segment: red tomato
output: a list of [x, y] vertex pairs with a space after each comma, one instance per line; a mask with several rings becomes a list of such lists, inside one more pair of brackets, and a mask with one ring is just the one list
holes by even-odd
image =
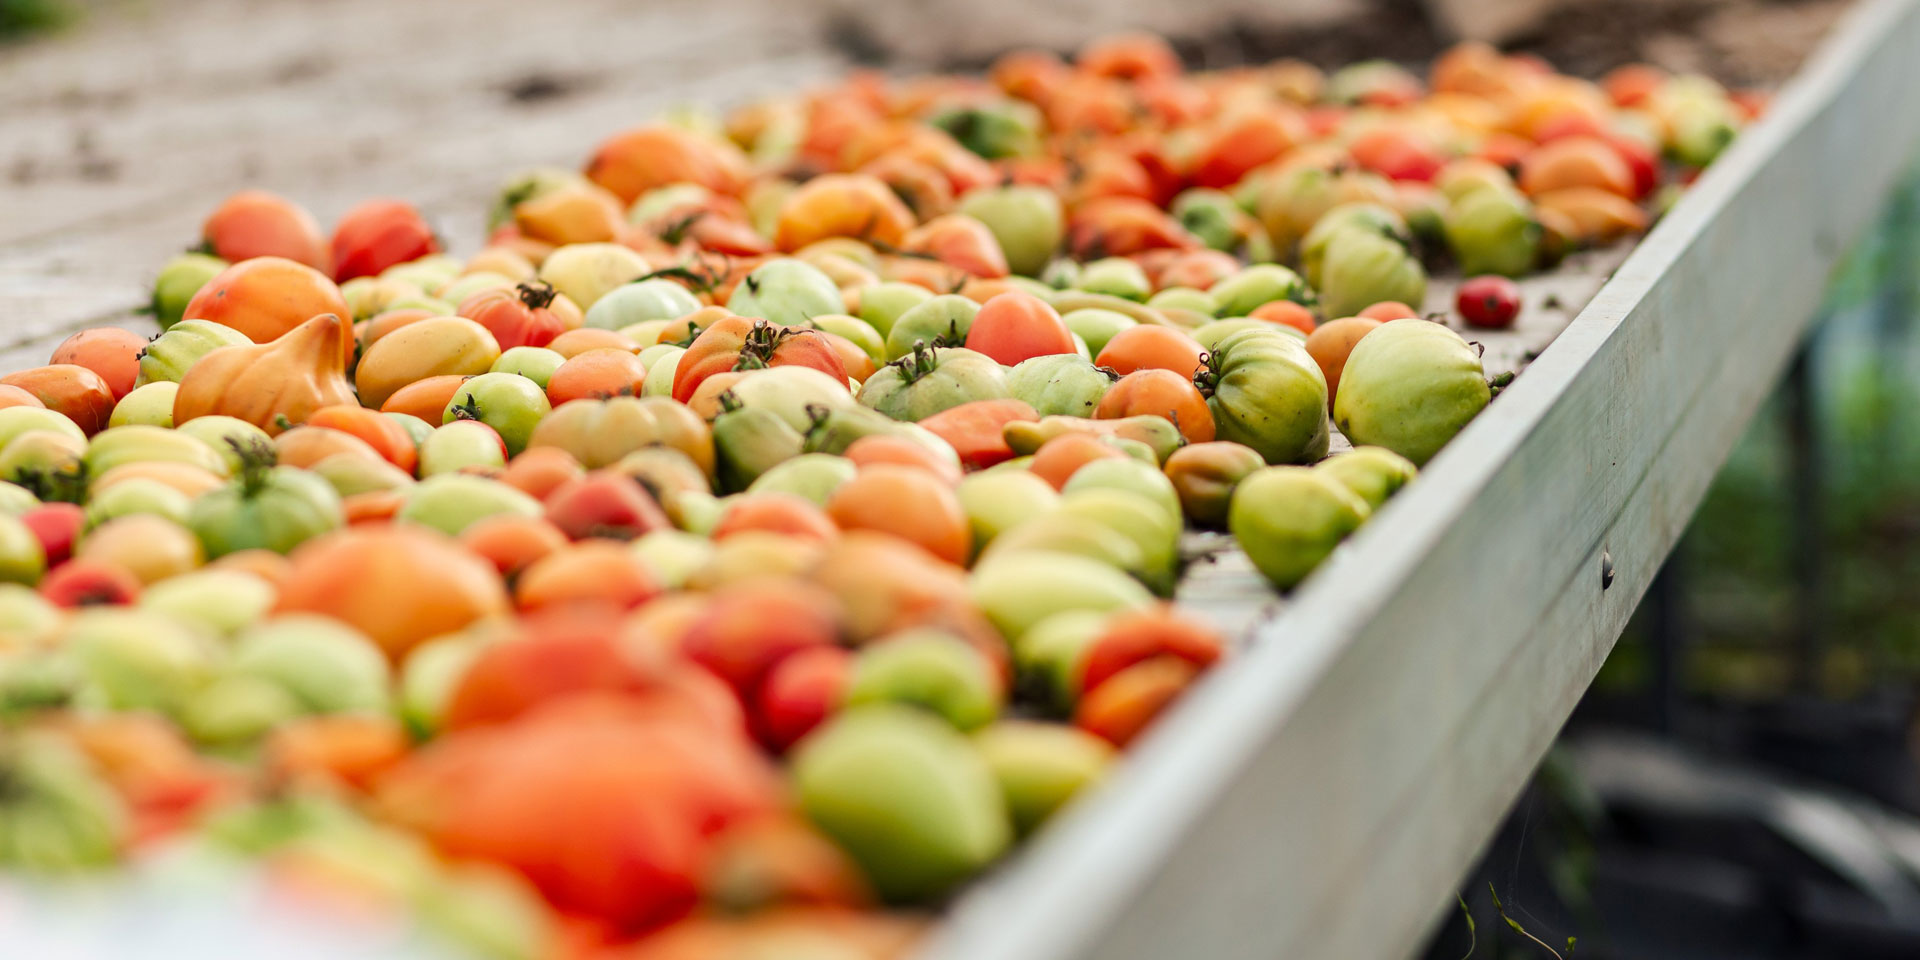
[[69, 560], [85, 520], [84, 508], [70, 503], [53, 502], [46, 503], [22, 513], [19, 518], [40, 542], [49, 569], [57, 567]]
[[780, 661], [767, 675], [757, 694], [752, 720], [763, 741], [778, 750], [786, 750], [839, 710], [844, 701], [851, 679], [854, 657], [847, 649], [835, 646], [819, 646], [794, 653]]
[[412, 261], [439, 251], [441, 247], [431, 228], [412, 205], [400, 200], [375, 199], [353, 208], [337, 224], [331, 240], [335, 280], [341, 282], [358, 277], [377, 275], [391, 266]]
[[244, 190], [227, 197], [202, 225], [202, 239], [213, 254], [230, 262], [268, 256], [286, 258], [326, 272], [332, 268], [326, 240], [313, 216], [301, 206], [275, 194], [261, 190]]
[[1521, 305], [1521, 291], [1518, 285], [1507, 277], [1496, 275], [1485, 275], [1472, 278], [1462, 283], [1456, 295], [1456, 306], [1468, 325], [1481, 328], [1494, 329], [1510, 327], [1516, 319]]
[[656, 530], [667, 529], [672, 526], [659, 506], [637, 480], [610, 470], [591, 472], [556, 489], [545, 501], [547, 519], [573, 540], [590, 538], [632, 539]]
[[552, 286], [542, 283], [522, 283], [515, 287], [489, 289], [473, 295], [457, 307], [456, 314], [471, 319], [492, 332], [502, 351], [522, 346], [545, 347], [568, 328], [566, 321], [551, 308], [558, 294]]
[[1072, 334], [1058, 313], [1046, 302], [1033, 294], [1016, 291], [999, 294], [986, 301], [974, 319], [965, 340], [965, 348], [985, 354], [1006, 367], [1034, 357], [1076, 352]]

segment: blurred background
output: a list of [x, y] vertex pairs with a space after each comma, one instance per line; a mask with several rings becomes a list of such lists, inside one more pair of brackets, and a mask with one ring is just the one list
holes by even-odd
[[[38, 296], [24, 316], [0, 317], [0, 350], [38, 354], [37, 303], [69, 325], [77, 313], [109, 317], [138, 300], [156, 245], [192, 237], [197, 215], [236, 184], [299, 185], [323, 220], [371, 191], [408, 195], [445, 220], [479, 219], [485, 197], [505, 173], [538, 162], [574, 163], [592, 136], [685, 99], [721, 106], [861, 66], [900, 71], [975, 68], [1014, 45], [1070, 49], [1098, 33], [1143, 28], [1167, 34], [1192, 64], [1211, 67], [1292, 55], [1327, 67], [1376, 56], [1420, 65], [1456, 38], [1488, 39], [1589, 76], [1638, 59], [1744, 86], [1778, 86], [1849, 6], [1845, 0], [1062, 0], [748, 0], [375, 2], [371, 0], [0, 0], [0, 284]], [[1819, 329], [1742, 441], [1584, 702], [1435, 935], [1428, 957], [1863, 958], [1920, 956], [1920, 712], [1920, 346], [1912, 332], [1920, 305], [1920, 177], [1914, 180], [1834, 278]], [[463, 222], [449, 236], [479, 235]]]

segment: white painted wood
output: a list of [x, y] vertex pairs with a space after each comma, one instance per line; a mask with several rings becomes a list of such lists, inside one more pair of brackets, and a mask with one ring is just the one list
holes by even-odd
[[[960, 905], [924, 956], [932, 960], [1393, 958], [1413, 951], [1592, 677], [1734, 441], [1803, 334], [1842, 246], [1862, 232], [1900, 172], [1920, 153], [1920, 2], [1881, 0], [1863, 7], [1782, 96], [1771, 114], [1719, 162], [1530, 370], [1260, 630], [1253, 650], [1208, 678], [1147, 738], [1118, 777]], [[1611, 589], [1602, 590], [1601, 556], [1616, 569]]]

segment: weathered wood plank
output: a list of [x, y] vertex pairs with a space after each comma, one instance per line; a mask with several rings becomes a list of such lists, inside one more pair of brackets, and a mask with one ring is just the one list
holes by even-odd
[[[1883, 0], [1864, 9], [1781, 99], [1774, 114], [1721, 161], [1530, 370], [1260, 631], [1255, 648], [1184, 701], [1110, 785], [960, 908], [929, 955], [940, 960], [1115, 958], [1394, 957], [1411, 951], [1592, 676], [1725, 455], [1801, 336], [1843, 243], [1858, 235], [1920, 143], [1920, 116], [1901, 104], [1920, 83], [1920, 2]], [[1601, 556], [1612, 559], [1612, 587], [1602, 590]]]

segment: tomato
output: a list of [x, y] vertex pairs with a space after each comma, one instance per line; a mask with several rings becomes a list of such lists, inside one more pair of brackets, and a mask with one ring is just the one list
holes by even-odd
[[76, 552], [76, 559], [102, 561], [120, 567], [133, 575], [145, 586], [192, 571], [204, 562], [202, 547], [193, 534], [174, 520], [152, 513], [130, 513], [99, 523], [80, 543]]
[[781, 326], [796, 326], [806, 323], [812, 316], [845, 313], [846, 307], [838, 287], [830, 277], [812, 264], [797, 259], [775, 258], [762, 263], [747, 274], [726, 300], [727, 309], [738, 315], [763, 318]]
[[478, 520], [466, 526], [458, 535], [462, 546], [492, 563], [504, 578], [510, 582], [535, 562], [566, 546], [568, 541], [564, 534], [543, 518], [512, 513], [498, 513]]
[[1381, 325], [1382, 321], [1365, 317], [1351, 317], [1332, 321], [1317, 328], [1305, 343], [1306, 349], [1320, 367], [1328, 387], [1329, 409], [1337, 397], [1342, 374], [1349, 355], [1360, 339]]
[[860, 403], [899, 420], [918, 420], [969, 402], [1005, 398], [1010, 395], [1005, 375], [999, 364], [984, 355], [962, 348], [931, 349], [923, 346], [916, 348], [911, 356], [879, 370], [861, 388], [858, 397]]
[[1228, 527], [1259, 571], [1279, 589], [1288, 590], [1303, 580], [1371, 513], [1366, 502], [1328, 474], [1307, 468], [1281, 466], [1259, 470], [1243, 479], [1233, 492]]
[[286, 258], [323, 271], [330, 270], [329, 250], [318, 224], [304, 208], [275, 194], [261, 190], [244, 190], [228, 196], [202, 224], [202, 237], [208, 252], [230, 262], [270, 256]]
[[1073, 725], [1121, 747], [1128, 745], [1181, 693], [1197, 678], [1198, 669], [1178, 657], [1155, 657], [1129, 667], [1083, 700], [1075, 710]]
[[1286, 300], [1274, 300], [1255, 308], [1246, 315], [1250, 318], [1272, 323], [1298, 331], [1305, 335], [1311, 335], [1316, 328], [1315, 318], [1309, 309], [1297, 303]]
[[1167, 370], [1145, 369], [1129, 374], [1113, 384], [1100, 402], [1094, 416], [1099, 419], [1113, 419], [1146, 414], [1164, 417], [1171, 421], [1190, 444], [1212, 441], [1215, 430], [1206, 400], [1190, 379]]
[[965, 338], [967, 348], [986, 355], [1002, 365], [1011, 366], [1033, 357], [1074, 352], [1072, 335], [1056, 311], [1042, 299], [1025, 292], [1007, 292], [988, 300], [975, 315]]
[[443, 413], [442, 424], [450, 424], [457, 420], [474, 420], [493, 428], [505, 445], [509, 457], [519, 454], [527, 445], [537, 426], [551, 409], [547, 396], [536, 383], [519, 375], [507, 373], [485, 373], [466, 381]]
[[589, 349], [568, 359], [557, 368], [548, 381], [547, 392], [551, 405], [558, 407], [572, 401], [637, 396], [648, 372], [637, 356], [629, 350], [615, 348]]
[[912, 353], [916, 344], [953, 347], [963, 345], [980, 308], [979, 304], [963, 296], [944, 294], [923, 301], [908, 309], [895, 320], [886, 335], [886, 356], [890, 359], [897, 359]]
[[843, 455], [862, 469], [873, 464], [895, 464], [924, 470], [950, 485], [957, 484], [962, 475], [960, 466], [953, 456], [945, 451], [936, 452], [926, 444], [904, 436], [883, 434], [862, 437], [847, 447]]
[[7, 385], [0, 385], [0, 409], [19, 406], [45, 409], [45, 404], [36, 396], [22, 387]]
[[51, 364], [14, 373], [0, 378], [0, 385], [19, 387], [33, 395], [50, 411], [64, 416], [88, 436], [105, 429], [112, 414], [115, 399], [111, 387], [100, 375], [85, 367], [69, 364]]
[[1456, 293], [1456, 307], [1465, 321], [1472, 327], [1498, 329], [1513, 326], [1521, 307], [1521, 292], [1519, 286], [1504, 276], [1486, 275], [1468, 279], [1461, 284]]
[[796, 494], [780, 492], [750, 492], [731, 499], [723, 510], [718, 523], [708, 535], [716, 541], [744, 531], [761, 530], [825, 542], [836, 538], [839, 531], [818, 505]]
[[162, 267], [156, 279], [149, 307], [161, 330], [166, 331], [183, 319], [188, 305], [201, 289], [229, 266], [228, 262], [217, 257], [198, 253], [185, 253], [175, 257]]
[[898, 248], [915, 224], [913, 213], [881, 180], [866, 174], [827, 174], [809, 179], [790, 195], [781, 206], [774, 234], [775, 244], [783, 251], [793, 251], [823, 239], [840, 236], [854, 237]]
[[418, 429], [410, 428], [409, 433], [416, 438], [416, 446], [423, 442], [432, 429], [426, 418], [431, 417], [438, 420], [447, 404], [457, 395], [459, 389], [470, 376], [460, 375], [430, 376], [410, 383], [396, 391], [378, 406], [383, 415], [395, 418], [405, 417], [410, 419], [396, 422], [418, 424]]
[[673, 388], [673, 399], [687, 403], [707, 379], [719, 373], [784, 366], [803, 366], [818, 370], [839, 381], [847, 380], [846, 368], [823, 334], [810, 329], [783, 329], [766, 320], [753, 320], [743, 317], [727, 317], [716, 322], [703, 331], [677, 360]]
[[458, 315], [474, 320], [489, 331], [503, 350], [525, 347], [545, 347], [568, 328], [566, 321], [551, 308], [559, 294], [550, 285], [522, 283], [514, 287], [483, 290], [462, 301], [456, 309]]
[[1596, 136], [1570, 136], [1552, 140], [1533, 149], [1521, 161], [1518, 184], [1525, 193], [1536, 196], [1550, 191], [1575, 187], [1593, 187], [1627, 198], [1638, 196], [1636, 177], [1625, 158], [1607, 141]]
[[1231, 334], [1216, 345], [1204, 373], [1196, 379], [1213, 415], [1216, 437], [1253, 447], [1270, 463], [1312, 462], [1324, 456], [1328, 447], [1327, 392], [1324, 375], [1298, 338], [1261, 328]]
[[116, 404], [108, 422], [109, 428], [128, 425], [149, 425], [167, 428], [173, 427], [173, 409], [178, 391], [178, 383], [162, 381], [143, 385], [131, 391]]
[[477, 322], [461, 317], [436, 317], [409, 324], [374, 343], [361, 358], [353, 376], [363, 405], [382, 407], [395, 393], [430, 378], [446, 376], [475, 376], [488, 372], [500, 355], [500, 346], [491, 333]]
[[1165, 472], [1177, 492], [1183, 514], [1198, 525], [1217, 527], [1225, 524], [1232, 492], [1240, 481], [1266, 464], [1258, 452], [1242, 444], [1225, 441], [1192, 443], [1174, 452], [1165, 463]]
[[591, 538], [630, 540], [650, 532], [671, 528], [670, 523], [652, 496], [634, 479], [610, 470], [591, 471], [556, 490], [545, 500], [545, 516], [561, 531], [576, 540]]
[[639, 606], [660, 595], [664, 586], [645, 560], [623, 544], [596, 539], [563, 547], [534, 562], [519, 577], [514, 590], [516, 604], [523, 613], [568, 607], [625, 610]]
[[584, 322], [587, 327], [614, 330], [620, 330], [644, 321], [681, 318], [701, 308], [700, 302], [683, 287], [666, 279], [648, 279], [619, 286], [604, 294], [585, 311]]
[[1164, 369], [1189, 376], [1197, 374], [1204, 366], [1203, 356], [1206, 351], [1188, 334], [1170, 327], [1143, 324], [1123, 329], [1114, 334], [1095, 359], [1095, 364], [1123, 375], [1142, 369]]
[[[352, 318], [352, 311], [336, 285], [326, 275], [304, 264], [278, 257], [262, 257], [233, 264], [202, 286], [183, 311], [186, 320], [206, 320], [228, 328], [259, 344], [272, 341], [318, 315], [331, 313], [342, 318]], [[349, 327], [342, 325], [340, 349], [344, 360], [351, 360], [355, 348]]]
[[50, 364], [70, 364], [85, 367], [105, 380], [115, 400], [119, 400], [134, 388], [139, 372], [140, 355], [147, 345], [147, 340], [138, 334], [115, 327], [102, 327], [77, 332], [56, 347], [50, 359]]
[[1444, 222], [1445, 236], [1462, 272], [1468, 275], [1495, 273], [1508, 276], [1519, 276], [1532, 269], [1539, 257], [1541, 229], [1530, 213], [1525, 201], [1513, 193], [1498, 189], [1483, 187], [1469, 191], [1450, 205]]
[[338, 494], [324, 480], [303, 470], [274, 466], [257, 450], [248, 451], [239, 480], [194, 500], [186, 523], [199, 538], [209, 558], [217, 558], [236, 551], [258, 548], [285, 554], [306, 541], [345, 524]]
[[1128, 455], [1118, 447], [1091, 434], [1071, 433], [1053, 439], [1040, 446], [1028, 470], [1058, 490], [1063, 488], [1074, 473], [1087, 464], [1095, 460], [1109, 458], [1124, 458]]
[[630, 204], [652, 189], [682, 183], [697, 184], [719, 194], [737, 194], [743, 186], [748, 172], [746, 158], [730, 143], [667, 124], [657, 124], [621, 133], [600, 144], [587, 168], [585, 176], [614, 193], [623, 204]]
[[852, 675], [853, 655], [847, 650], [833, 646], [817, 646], [797, 651], [783, 658], [768, 673], [757, 691], [753, 718], [765, 741], [777, 750], [787, 750], [840, 710]]
[[1334, 416], [1342, 432], [1356, 444], [1383, 446], [1421, 466], [1487, 405], [1492, 396], [1478, 353], [1457, 334], [1441, 324], [1405, 318], [1382, 325], [1354, 346], [1342, 374], [1342, 390], [1335, 399]]
[[1005, 277], [1009, 272], [1007, 261], [993, 232], [982, 221], [964, 214], [946, 214], [929, 220], [908, 232], [901, 245], [903, 251], [930, 257], [976, 277], [991, 278]]
[[441, 247], [432, 230], [414, 207], [400, 200], [370, 200], [352, 209], [337, 223], [330, 242], [336, 281], [376, 275], [394, 265], [405, 263], [439, 252]]
[[591, 469], [612, 465], [632, 452], [654, 445], [665, 445], [685, 454], [704, 471], [711, 473], [715, 463], [711, 434], [705, 423], [684, 406], [664, 398], [615, 397], [603, 400], [573, 400], [557, 407], [537, 424], [528, 442], [531, 448], [555, 447], [568, 452], [577, 462]]
[[306, 426], [344, 432], [366, 442], [381, 458], [411, 475], [417, 463], [417, 442], [399, 419], [362, 407], [336, 405], [317, 409], [306, 421]]
[[44, 504], [24, 511], [17, 517], [39, 541], [48, 568], [60, 566], [68, 560], [84, 525], [85, 517], [83, 508], [72, 503], [57, 502]]
[[34, 530], [21, 520], [9, 515], [0, 515], [0, 582], [35, 586], [48, 568], [46, 551]]
[[461, 630], [480, 618], [505, 614], [510, 607], [499, 577], [490, 564], [466, 551], [444, 535], [417, 525], [396, 524], [348, 529], [319, 538], [292, 554], [292, 568], [275, 608], [278, 613], [309, 612], [324, 614], [358, 629], [396, 660], [416, 645], [428, 639]]
[[501, 435], [490, 426], [477, 420], [464, 420], [456, 418], [435, 429], [421, 444], [418, 453], [418, 473], [423, 478], [481, 467], [505, 467], [507, 460], [507, 445]]
[[843, 530], [864, 529], [891, 534], [921, 547], [942, 560], [958, 565], [967, 562], [971, 548], [969, 524], [956, 496], [942, 479], [924, 470], [891, 464], [877, 464], [861, 470], [854, 478], [838, 488], [828, 503], [828, 513]]

